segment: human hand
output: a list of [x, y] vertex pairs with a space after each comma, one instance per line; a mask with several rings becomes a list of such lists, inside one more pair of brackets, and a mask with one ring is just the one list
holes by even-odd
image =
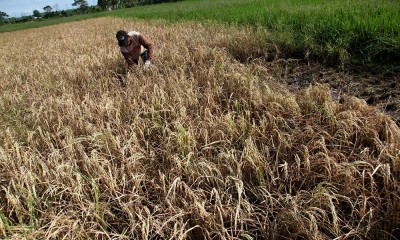
[[150, 60], [146, 60], [144, 64], [144, 68], [147, 69], [151, 66], [151, 64]]

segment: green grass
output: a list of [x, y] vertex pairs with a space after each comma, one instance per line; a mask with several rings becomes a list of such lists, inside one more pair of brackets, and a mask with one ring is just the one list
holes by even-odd
[[180, 2], [145, 6], [87, 15], [41, 23], [23, 24], [15, 26], [0, 26], [0, 32], [39, 26], [57, 23], [61, 21], [69, 21], [101, 16], [112, 16], [137, 19], [163, 19], [171, 22], [192, 20], [197, 21], [209, 21], [222, 23], [246, 25], [254, 26], [258, 28], [267, 29], [270, 33], [270, 41], [278, 45], [286, 57], [297, 57], [309, 59], [315, 59], [330, 63], [347, 63], [355, 60], [365, 62], [390, 62], [400, 58], [400, 2], [391, 0], [338, 0], [334, 1], [318, 0], [229, 0], [189, 0]]
[[37, 21], [32, 21], [23, 23], [7, 24], [0, 25], [0, 33], [7, 32], [17, 31], [22, 30], [43, 27], [58, 24], [83, 20], [93, 18], [105, 16], [109, 13], [106, 12], [101, 12], [97, 13], [93, 13], [80, 15], [76, 15], [68, 17], [53, 18], [49, 19], [44, 19]]
[[148, 6], [122, 10], [113, 12], [112, 15], [126, 18], [155, 19], [166, 19], [170, 21], [185, 20], [207, 21], [209, 20], [226, 23], [247, 25], [265, 28], [271, 32], [275, 43], [283, 47], [288, 56], [315, 58], [326, 62], [345, 63], [355, 59], [376, 62], [389, 61], [400, 58], [400, 1], [368, 0], [339, 0], [335, 1], [315, 0], [255, 0], [251, 1], [237, 0], [222, 0], [218, 1], [206, 0], [190, 0], [172, 4], [162, 4], [155, 6]]

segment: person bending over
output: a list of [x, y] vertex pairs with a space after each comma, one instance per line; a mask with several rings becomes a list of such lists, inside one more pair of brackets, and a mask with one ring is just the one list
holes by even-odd
[[146, 68], [150, 67], [153, 55], [154, 47], [153, 43], [145, 36], [139, 32], [133, 31], [127, 32], [123, 30], [119, 30], [116, 34], [116, 36], [120, 50], [126, 61], [130, 70], [135, 70], [139, 63], [139, 56], [144, 63], [144, 67]]

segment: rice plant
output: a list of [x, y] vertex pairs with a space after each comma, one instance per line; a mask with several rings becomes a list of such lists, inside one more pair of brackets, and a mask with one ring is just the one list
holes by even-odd
[[[243, 62], [239, 56], [244, 53], [235, 47], [258, 40], [249, 38], [256, 31], [252, 28], [199, 23], [167, 23], [163, 21], [134, 21], [108, 17], [17, 32], [21, 41], [15, 41], [15, 33], [1, 33], [0, 38], [0, 232], [1, 238], [16, 239], [294, 239], [395, 239], [399, 234], [400, 130], [390, 117], [354, 97], [345, 96], [340, 103], [331, 96], [330, 89], [324, 85], [315, 85], [302, 90], [291, 91], [258, 62]], [[114, 38], [117, 29], [135, 30], [149, 35], [156, 47], [153, 68], [147, 71], [141, 69], [135, 73], [125, 73], [126, 67]]]

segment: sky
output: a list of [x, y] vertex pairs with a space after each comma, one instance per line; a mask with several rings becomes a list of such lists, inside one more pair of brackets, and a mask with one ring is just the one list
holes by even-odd
[[[4, 12], [10, 16], [8, 17], [18, 17], [32, 15], [34, 10], [38, 10], [43, 13], [43, 8], [48, 5], [52, 7], [55, 11], [57, 7], [59, 11], [62, 10], [76, 8], [71, 5], [75, 0], [0, 0], [0, 11]], [[97, 5], [97, 0], [87, 0], [89, 5]]]

